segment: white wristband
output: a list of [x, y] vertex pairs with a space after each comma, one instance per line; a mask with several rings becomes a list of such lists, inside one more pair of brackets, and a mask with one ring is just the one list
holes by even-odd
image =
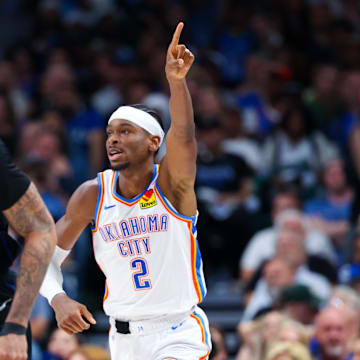
[[48, 301], [50, 305], [52, 300], [54, 296], [60, 293], [65, 293], [62, 287], [63, 281], [63, 277], [61, 271], [61, 265], [66, 258], [69, 254], [71, 250], [65, 250], [56, 245], [56, 247], [53, 256], [51, 260], [45, 276], [42, 284], [40, 290], [40, 294], [45, 297]]

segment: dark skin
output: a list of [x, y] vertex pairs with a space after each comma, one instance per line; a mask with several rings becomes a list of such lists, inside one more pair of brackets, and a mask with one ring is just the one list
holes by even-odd
[[[184, 45], [178, 44], [184, 24], [179, 22], [168, 49], [165, 70], [170, 89], [171, 96], [169, 105], [172, 122], [166, 137], [167, 152], [161, 163], [158, 180], [161, 190], [177, 211], [186, 216], [195, 216], [197, 207], [194, 187], [196, 172], [196, 164], [197, 150], [192, 103], [186, 82], [186, 76], [194, 61], [194, 56]], [[154, 156], [160, 145], [160, 140], [158, 136], [153, 136], [138, 126], [124, 119], [114, 119], [107, 128], [106, 148], [111, 167], [119, 170], [117, 192], [122, 196], [128, 199], [134, 198], [147, 187], [153, 175]], [[98, 195], [98, 189], [97, 178], [83, 183], [71, 197], [64, 217], [60, 219], [56, 225], [59, 246], [64, 249], [71, 249], [84, 228], [93, 221]], [[79, 332], [89, 328], [95, 321], [84, 305], [72, 300], [66, 294], [62, 293], [55, 296], [51, 303], [56, 315], [58, 326], [71, 334]]]
[[[24, 195], [11, 207], [3, 212], [12, 228], [19, 234], [25, 238], [25, 244], [21, 259], [17, 282], [17, 288], [6, 322], [12, 322], [27, 327], [29, 316], [55, 247], [56, 242], [55, 225], [47, 209], [34, 185], [31, 183]], [[21, 335], [9, 334], [10, 335], [0, 337], [0, 360], [21, 360], [27, 358], [27, 344], [25, 335]]]

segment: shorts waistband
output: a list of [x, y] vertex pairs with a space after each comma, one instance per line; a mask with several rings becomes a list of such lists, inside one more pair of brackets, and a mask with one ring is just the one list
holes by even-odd
[[160, 318], [132, 321], [123, 321], [110, 317], [110, 324], [112, 328], [116, 329], [117, 332], [121, 334], [132, 334], [143, 335], [163, 330], [170, 327], [179, 326], [195, 309], [191, 309], [188, 311], [183, 313], [171, 315], [164, 316]]

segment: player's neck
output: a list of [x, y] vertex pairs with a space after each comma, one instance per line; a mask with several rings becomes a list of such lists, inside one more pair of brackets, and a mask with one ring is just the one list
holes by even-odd
[[154, 163], [149, 163], [138, 167], [130, 167], [126, 169], [119, 171], [117, 186], [117, 192], [122, 196], [128, 199], [135, 197], [139, 194], [144, 191], [149, 184], [153, 176], [154, 172]]

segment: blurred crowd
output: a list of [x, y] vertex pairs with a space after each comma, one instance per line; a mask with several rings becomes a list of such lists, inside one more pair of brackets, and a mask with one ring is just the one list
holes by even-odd
[[[0, 138], [4, 140], [17, 163], [34, 181], [55, 220], [64, 214], [67, 200], [77, 186], [108, 166], [104, 146], [107, 118], [119, 105], [142, 103], [160, 112], [166, 130], [170, 124], [168, 105], [169, 91], [164, 73], [164, 63], [167, 46], [176, 25], [181, 19], [185, 24], [182, 40], [197, 58], [188, 78], [197, 127], [198, 149], [196, 188], [199, 209], [198, 234], [209, 292], [239, 291], [242, 295], [244, 312], [239, 313], [239, 349], [236, 360], [299, 360], [316, 359], [331, 360], [360, 359], [360, 221], [360, 3], [356, 0], [168, 0], [1, 0], [0, 5]], [[64, 360], [109, 359], [106, 351], [61, 331], [49, 332], [55, 325], [51, 308], [39, 297], [33, 313], [34, 360], [58, 358]], [[71, 258], [65, 265], [65, 287], [70, 296], [83, 300], [92, 309], [100, 310], [104, 279], [93, 261], [89, 231], [84, 231]], [[222, 330], [214, 325], [212, 329], [214, 346], [212, 360], [226, 360], [228, 355]]]

